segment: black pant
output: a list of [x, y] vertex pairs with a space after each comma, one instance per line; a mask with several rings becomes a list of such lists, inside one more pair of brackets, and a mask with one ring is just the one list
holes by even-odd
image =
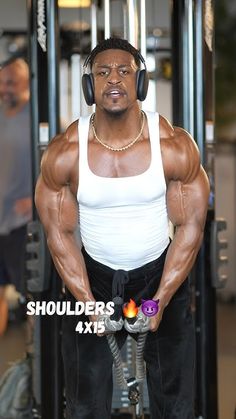
[[[186, 280], [176, 293], [165, 310], [158, 331], [153, 333], [149, 332], [147, 337], [144, 354], [147, 372], [147, 381], [150, 404], [151, 419], [193, 419], [194, 377], [194, 356], [195, 348], [193, 324], [190, 308], [190, 300], [188, 279]], [[100, 338], [95, 334], [80, 334], [75, 332], [75, 328], [78, 321], [89, 321], [85, 316], [66, 316], [63, 320], [63, 329], [62, 348], [65, 374], [67, 409], [67, 419], [109, 419], [111, 415], [112, 383], [112, 367], [113, 359], [105, 336]], [[152, 299], [157, 289], [160, 281], [166, 254], [166, 250], [160, 258], [141, 267], [128, 272], [129, 281], [125, 286], [124, 301], [128, 302], [131, 297], [139, 305], [141, 298]], [[83, 251], [88, 274], [92, 291], [97, 301], [111, 302], [112, 296], [112, 281], [115, 271], [95, 261]], [[123, 329], [115, 334], [120, 347], [124, 344], [127, 334], [127, 330]], [[67, 290], [67, 299], [74, 302], [74, 299]]]
[[26, 290], [26, 285], [27, 275], [25, 265], [26, 249], [27, 231], [27, 227], [28, 226], [24, 225], [13, 230], [7, 235], [0, 235], [0, 286], [5, 286], [9, 284], [14, 285], [17, 291], [25, 296]]

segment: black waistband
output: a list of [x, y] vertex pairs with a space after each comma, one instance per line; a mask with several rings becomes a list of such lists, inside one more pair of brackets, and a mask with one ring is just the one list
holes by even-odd
[[[156, 259], [146, 264], [134, 269], [126, 271], [124, 269], [124, 272], [128, 272], [129, 276], [138, 276], [140, 272], [142, 276], [144, 274], [142, 273], [147, 273], [155, 269], [156, 270], [159, 266], [163, 266], [163, 262], [165, 261], [166, 254], [170, 243], [160, 256]], [[117, 271], [93, 259], [86, 251], [84, 247], [83, 246], [81, 250], [84, 257], [86, 264], [87, 265], [92, 268], [99, 271], [109, 274], [113, 276], [115, 273]]]
[[131, 293], [134, 300], [141, 292], [142, 296], [145, 290], [148, 290], [147, 294], [151, 294], [156, 291], [159, 282], [161, 278], [166, 255], [169, 245], [160, 257], [140, 267], [128, 271], [121, 269], [115, 270], [95, 260], [88, 255], [84, 248], [82, 248], [82, 254], [83, 254], [87, 270], [91, 288], [95, 295], [104, 298], [105, 295], [111, 299], [118, 297], [124, 301]]

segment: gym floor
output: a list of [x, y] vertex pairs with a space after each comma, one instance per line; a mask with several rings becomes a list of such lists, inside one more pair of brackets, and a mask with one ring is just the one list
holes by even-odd
[[[218, 302], [217, 306], [218, 326], [218, 376], [219, 398], [219, 419], [235, 419], [236, 399], [236, 335], [235, 331], [236, 319], [236, 302], [232, 303]], [[0, 377], [7, 368], [11, 362], [24, 356], [25, 351], [26, 333], [26, 322], [19, 323], [11, 321], [4, 337], [0, 337]]]

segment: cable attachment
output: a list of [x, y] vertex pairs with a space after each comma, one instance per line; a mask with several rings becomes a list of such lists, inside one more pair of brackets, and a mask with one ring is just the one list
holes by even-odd
[[101, 314], [97, 317], [99, 322], [103, 322], [105, 328], [105, 332], [108, 333], [113, 333], [122, 329], [124, 322], [123, 318], [122, 317], [122, 310], [123, 300], [121, 297], [117, 296], [118, 297], [114, 297], [112, 301], [114, 302], [114, 312], [111, 316], [110, 314], [105, 312], [106, 313]]
[[141, 309], [140, 311], [140, 308], [136, 317], [132, 319], [134, 321], [131, 321], [131, 319], [126, 318], [124, 322], [124, 326], [126, 330], [130, 333], [141, 333], [148, 332], [149, 330], [150, 318], [144, 315]]

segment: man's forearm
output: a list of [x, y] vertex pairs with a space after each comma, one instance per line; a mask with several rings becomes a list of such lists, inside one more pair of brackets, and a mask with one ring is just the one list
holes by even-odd
[[180, 226], [175, 233], [174, 238], [168, 249], [165, 262], [161, 281], [158, 290], [153, 298], [155, 299], [160, 298], [160, 306], [164, 309], [171, 299], [177, 290], [187, 277], [194, 263], [202, 241], [203, 235], [203, 230], [193, 225], [186, 226]]
[[92, 293], [90, 286], [86, 268], [83, 256], [78, 246], [74, 237], [70, 234], [65, 235], [65, 234], [53, 238], [49, 233], [47, 240], [48, 246], [56, 268], [59, 274], [65, 285], [69, 290], [75, 298], [76, 300], [85, 302], [90, 301], [96, 301]]

